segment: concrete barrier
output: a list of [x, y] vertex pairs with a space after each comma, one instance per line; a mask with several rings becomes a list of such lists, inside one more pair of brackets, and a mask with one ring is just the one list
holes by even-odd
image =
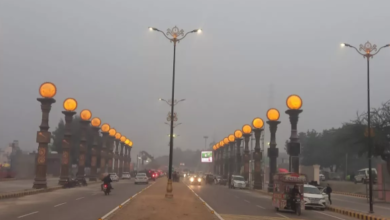
[[331, 206], [327, 206], [327, 210], [335, 212], [341, 214], [359, 219], [368, 220], [390, 220], [389, 218], [381, 217], [376, 216], [364, 213], [354, 211], [342, 208]]

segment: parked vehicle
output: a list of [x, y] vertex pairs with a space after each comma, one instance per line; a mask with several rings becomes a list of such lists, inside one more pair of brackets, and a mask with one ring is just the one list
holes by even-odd
[[326, 201], [323, 192], [320, 191], [316, 186], [305, 184], [304, 187], [304, 194], [303, 192], [304, 198], [305, 208], [314, 208], [322, 210], [325, 210], [326, 206]]
[[324, 174], [319, 174], [319, 177], [320, 181], [325, 181], [326, 179]]
[[131, 177], [130, 173], [128, 172], [123, 172], [122, 175], [122, 177], [120, 178], [125, 179], [130, 179]]
[[[355, 184], [359, 182], [366, 184], [369, 182], [369, 170], [368, 168], [364, 168], [364, 169], [359, 170], [355, 176], [354, 175], [354, 180]], [[372, 168], [373, 183], [376, 183], [377, 181], [377, 170], [374, 168]]]
[[135, 178], [135, 184], [141, 183], [148, 184], [149, 184], [149, 179], [146, 174], [147, 173], [137, 173], [136, 177]]
[[230, 184], [229, 188], [234, 188], [232, 189], [237, 188], [242, 189], [246, 188], [247, 185], [243, 176], [236, 175], [232, 175], [231, 178]]
[[110, 177], [112, 181], [119, 181], [119, 176], [115, 173], [110, 173]]

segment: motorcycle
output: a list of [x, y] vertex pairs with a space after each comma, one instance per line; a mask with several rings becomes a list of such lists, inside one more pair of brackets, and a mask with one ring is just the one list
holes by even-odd
[[111, 191], [110, 186], [109, 188], [107, 184], [104, 184], [103, 187], [103, 191], [105, 195], [109, 195], [110, 193], [110, 189]]
[[301, 214], [301, 200], [300, 196], [297, 196], [294, 200], [294, 211], [299, 217]]

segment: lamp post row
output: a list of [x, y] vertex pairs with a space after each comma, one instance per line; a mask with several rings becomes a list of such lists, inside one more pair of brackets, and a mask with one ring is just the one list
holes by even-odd
[[[96, 117], [92, 118], [91, 110], [85, 109], [80, 112], [80, 125], [81, 129], [78, 159], [78, 170], [76, 178], [80, 180], [85, 180], [84, 173], [87, 149], [87, 134], [90, 128], [93, 135], [93, 142], [91, 148], [91, 172], [89, 178], [90, 181], [96, 181], [98, 173], [97, 162], [100, 155], [100, 174], [107, 172], [119, 172], [119, 177], [124, 172], [130, 172], [131, 152], [133, 142], [125, 136], [118, 132], [107, 123], [101, 124], [100, 118]], [[52, 105], [55, 101], [54, 97], [57, 91], [56, 87], [53, 83], [45, 82], [40, 86], [39, 91], [41, 98], [36, 99], [41, 102], [42, 120], [40, 127], [40, 131], [37, 132], [38, 152], [36, 163], [35, 179], [33, 185], [35, 189], [47, 188], [46, 176], [48, 143], [50, 143], [51, 135], [49, 131], [49, 115]], [[62, 142], [61, 166], [59, 184], [62, 185], [68, 181], [70, 174], [70, 153], [72, 146], [72, 135], [71, 126], [74, 114], [76, 114], [77, 102], [74, 98], [67, 98], [63, 103], [64, 111], [61, 112], [65, 115], [65, 130]], [[99, 137], [99, 130], [101, 130], [102, 138], [102, 143], [98, 143]]]
[[[254, 164], [254, 189], [262, 189], [263, 178], [261, 164], [262, 158], [263, 156], [260, 147], [260, 136], [264, 126], [264, 122], [261, 118], [257, 117], [252, 120], [252, 126], [248, 124], [244, 125], [241, 130], [235, 130], [233, 135], [231, 134], [224, 138], [220, 142], [213, 146], [214, 154], [214, 173], [228, 177], [228, 184], [230, 188], [231, 175], [236, 174], [240, 174], [243, 166], [243, 175], [246, 181], [249, 177], [249, 162], [250, 158], [249, 151], [249, 139], [253, 131], [255, 138], [255, 146], [253, 154]], [[285, 113], [290, 116], [291, 129], [290, 142], [287, 150], [291, 160], [289, 170], [290, 172], [299, 173], [299, 164], [300, 144], [297, 129], [298, 116], [302, 111], [302, 99], [297, 95], [290, 95], [286, 102], [288, 109]], [[266, 155], [270, 158], [269, 163], [270, 170], [269, 173], [269, 178], [268, 191], [273, 192], [273, 177], [276, 172], [277, 166], [278, 148], [276, 148], [276, 135], [277, 125], [280, 124], [279, 118], [280, 114], [278, 110], [274, 108], [270, 108], [267, 112], [268, 121], [266, 122], [269, 126], [270, 132], [270, 144]], [[244, 144], [243, 155], [241, 155], [241, 141], [244, 140]]]

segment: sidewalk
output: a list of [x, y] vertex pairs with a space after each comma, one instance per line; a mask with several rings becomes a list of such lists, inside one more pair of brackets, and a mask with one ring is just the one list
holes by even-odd
[[200, 219], [205, 220], [216, 220], [217, 218], [195, 195], [184, 183], [173, 183], [173, 191], [174, 197], [170, 199], [165, 198], [167, 179], [165, 178], [161, 178], [156, 181], [154, 185], [142, 192], [128, 203], [110, 218], [110, 220], [125, 220], [129, 219], [136, 220], [198, 220]]

